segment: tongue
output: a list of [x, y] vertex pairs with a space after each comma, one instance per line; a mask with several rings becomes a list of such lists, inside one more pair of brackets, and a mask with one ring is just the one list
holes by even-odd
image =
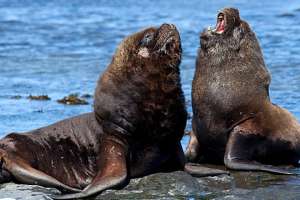
[[223, 19], [222, 21], [221, 21], [217, 23], [216, 32], [223, 32], [225, 28], [225, 24]]

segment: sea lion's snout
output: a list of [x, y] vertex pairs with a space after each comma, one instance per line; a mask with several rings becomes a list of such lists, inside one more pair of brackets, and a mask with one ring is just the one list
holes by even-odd
[[160, 57], [159, 61], [164, 63], [168, 66], [177, 66], [178, 62], [180, 62], [181, 58], [181, 53], [182, 53], [180, 36], [178, 31], [175, 25], [171, 24], [164, 23], [159, 27], [156, 28], [152, 27], [147, 29], [140, 33], [143, 35], [139, 35], [137, 44], [137, 53], [139, 57], [143, 59], [158, 60], [157, 57]]
[[173, 24], [172, 24], [165, 23], [161, 25], [159, 29], [162, 30], [177, 30], [176, 26]]
[[160, 26], [157, 32], [157, 38], [156, 47], [159, 54], [172, 55], [177, 55], [181, 54], [181, 46], [179, 33], [175, 25], [171, 24], [167, 24], [165, 23]]

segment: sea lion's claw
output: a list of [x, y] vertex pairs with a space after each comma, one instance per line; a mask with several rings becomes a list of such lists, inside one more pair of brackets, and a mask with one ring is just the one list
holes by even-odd
[[229, 175], [231, 174], [227, 171], [216, 169], [205, 167], [199, 164], [193, 163], [186, 163], [184, 168], [184, 172], [185, 171], [191, 175], [195, 177], [201, 177], [212, 176], [225, 175]]

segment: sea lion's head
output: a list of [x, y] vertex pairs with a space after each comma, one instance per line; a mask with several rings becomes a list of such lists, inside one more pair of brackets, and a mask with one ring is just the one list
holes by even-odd
[[[217, 13], [216, 24], [214, 29], [210, 28], [210, 27], [202, 32], [200, 37], [201, 39], [201, 48], [205, 50], [212, 48], [224, 48], [226, 45], [230, 49], [238, 49], [240, 42], [244, 35], [252, 32], [247, 22], [240, 19], [239, 13], [238, 9], [232, 8], [225, 8]], [[214, 49], [214, 51], [218, 51], [218, 49]]]
[[239, 26], [241, 21], [240, 19], [239, 12], [237, 9], [233, 8], [225, 8], [218, 13], [217, 17], [217, 21], [215, 29], [215, 32], [218, 34], [228, 34], [234, 30], [234, 28]]
[[122, 66], [122, 68], [127, 67], [141, 67], [145, 65], [149, 65], [149, 63], [154, 66], [167, 67], [177, 68], [180, 62], [181, 58], [181, 45], [180, 36], [175, 25], [171, 24], [162, 24], [159, 28], [151, 27], [138, 32], [129, 36], [122, 41], [117, 50], [114, 56], [113, 63], [115, 65]]
[[[181, 111], [185, 113], [183, 94], [181, 88], [179, 72], [179, 66], [181, 58], [181, 43], [179, 33], [175, 25], [169, 24], [163, 24], [159, 27], [151, 27], [132, 34], [127, 37], [121, 42], [116, 51], [110, 64], [99, 80], [95, 93], [94, 109], [98, 119], [104, 119], [115, 124], [127, 131], [134, 132], [140, 126], [141, 120], [152, 116], [153, 113], [164, 113], [169, 114], [169, 112], [161, 111], [170, 106], [178, 105], [178, 110], [182, 109], [177, 116], [181, 116]], [[150, 122], [156, 121], [151, 118]], [[165, 119], [170, 120], [167, 116]]]

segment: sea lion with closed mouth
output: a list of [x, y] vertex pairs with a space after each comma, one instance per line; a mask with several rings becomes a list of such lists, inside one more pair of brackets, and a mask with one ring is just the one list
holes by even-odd
[[271, 103], [269, 93], [270, 75], [265, 65], [262, 53], [258, 42], [248, 23], [240, 19], [239, 10], [232, 8], [225, 8], [217, 14], [217, 24], [214, 30], [210, 28], [201, 33], [201, 47], [198, 52], [198, 57], [196, 63], [196, 69], [192, 87], [193, 125], [192, 136], [185, 155], [189, 161], [196, 162], [225, 163], [227, 168], [238, 170], [255, 170], [286, 174], [292, 174], [287, 171], [271, 165], [277, 165], [290, 164], [297, 165], [300, 158], [300, 124], [287, 110]]
[[138, 177], [157, 172], [165, 172], [184, 169], [185, 160], [180, 141], [184, 133], [187, 114], [185, 109], [184, 96], [181, 88], [179, 66], [181, 59], [181, 43], [179, 34], [175, 26], [171, 24], [164, 24], [157, 28], [149, 28], [129, 36], [123, 40], [116, 51], [110, 64], [100, 79], [95, 93], [94, 112], [85, 114], [56, 123], [52, 125], [22, 134], [10, 134], [0, 140], [0, 150], [1, 170], [0, 183], [8, 181], [12, 179], [22, 183], [35, 184], [50, 187], [55, 187], [61, 190], [79, 193], [56, 196], [55, 199], [70, 199], [86, 197], [97, 194], [107, 189], [124, 186], [132, 177]]

